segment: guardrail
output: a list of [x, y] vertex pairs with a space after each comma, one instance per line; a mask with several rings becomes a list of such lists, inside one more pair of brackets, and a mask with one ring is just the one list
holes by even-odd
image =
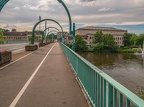
[[129, 90], [113, 79], [101, 70], [89, 62], [73, 51], [65, 45], [61, 43], [60, 44], [71, 65], [83, 87], [93, 106], [94, 107], [144, 107], [144, 100], [141, 99], [136, 95]]

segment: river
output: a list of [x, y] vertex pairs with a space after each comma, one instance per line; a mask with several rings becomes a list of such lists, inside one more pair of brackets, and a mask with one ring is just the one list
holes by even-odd
[[103, 53], [88, 53], [80, 52], [77, 54], [79, 54], [86, 59], [103, 71], [110, 76], [126, 87], [130, 90], [135, 93], [139, 92], [140, 90], [144, 90], [144, 56], [140, 55], [128, 54], [121, 54]]

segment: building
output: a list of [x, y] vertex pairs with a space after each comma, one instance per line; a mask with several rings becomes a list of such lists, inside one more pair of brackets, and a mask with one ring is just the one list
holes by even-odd
[[85, 26], [87, 27], [77, 29], [76, 32], [76, 34], [78, 34], [82, 36], [87, 42], [89, 46], [93, 46], [94, 45], [93, 41], [94, 35], [97, 31], [102, 31], [103, 34], [112, 34], [114, 36], [115, 44], [120, 45], [118, 46], [123, 46], [123, 36], [126, 32], [127, 34], [127, 30], [123, 30], [109, 27], [99, 27], [89, 26]]
[[[32, 36], [32, 32], [28, 32], [26, 31], [24, 32], [6, 32], [2, 33], [4, 34], [4, 36], [8, 37], [6, 39], [6, 43], [15, 43], [20, 42], [18, 43], [28, 42], [28, 37], [31, 36]], [[39, 33], [37, 32], [35, 32], [38, 37], [39, 35]]]
[[[62, 37], [62, 42], [66, 41], [66, 38], [68, 37], [69, 34], [68, 32], [59, 32], [57, 33], [57, 39], [61, 38]], [[63, 37], [62, 36], [63, 36]]]

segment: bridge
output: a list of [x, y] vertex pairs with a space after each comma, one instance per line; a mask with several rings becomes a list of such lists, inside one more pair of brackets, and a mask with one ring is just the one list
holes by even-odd
[[144, 101], [120, 84], [86, 60], [81, 57], [62, 43], [52, 43], [33, 52], [25, 52], [13, 55], [13, 60], [8, 64], [0, 68], [0, 107], [93, 107], [134, 107], [144, 107]]
[[[90, 106], [97, 107], [144, 107], [144, 101], [136, 95], [116, 81], [102, 71], [86, 60], [80, 56], [76, 52], [72, 51], [75, 50], [75, 23], [72, 24], [70, 14], [66, 6], [62, 0], [58, 0], [64, 7], [68, 15], [69, 21], [69, 32], [73, 37], [73, 43], [72, 50], [66, 46], [62, 43], [52, 43], [36, 51], [32, 52], [25, 52], [13, 55], [13, 60], [9, 64], [5, 65], [0, 68], [0, 107], [92, 107]], [[33, 29], [32, 40], [32, 44], [34, 44], [34, 34], [35, 28], [40, 22], [48, 20], [55, 22], [60, 26], [58, 22], [52, 19], [43, 19], [36, 23]], [[9, 0], [1, 0], [0, 7], [0, 12], [4, 6]]]

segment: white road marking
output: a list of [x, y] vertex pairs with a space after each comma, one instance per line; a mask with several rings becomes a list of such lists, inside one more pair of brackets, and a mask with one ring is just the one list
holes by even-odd
[[55, 45], [57, 43], [55, 43], [49, 51], [42, 61], [39, 65], [31, 76], [21, 90], [15, 98], [9, 107], [15, 107], [15, 106], [23, 94], [30, 83], [40, 68], [47, 57]]
[[24, 58], [28, 56], [34, 52], [32, 52], [28, 54], [12, 62], [0, 68], [0, 70], [3, 69], [8, 66]]
[[[10, 65], [26, 57], [33, 53], [34, 52], [32, 52], [28, 54], [12, 62], [0, 68], [0, 70], [5, 68]], [[41, 49], [45, 47], [40, 47], [42, 48], [38, 48]]]

